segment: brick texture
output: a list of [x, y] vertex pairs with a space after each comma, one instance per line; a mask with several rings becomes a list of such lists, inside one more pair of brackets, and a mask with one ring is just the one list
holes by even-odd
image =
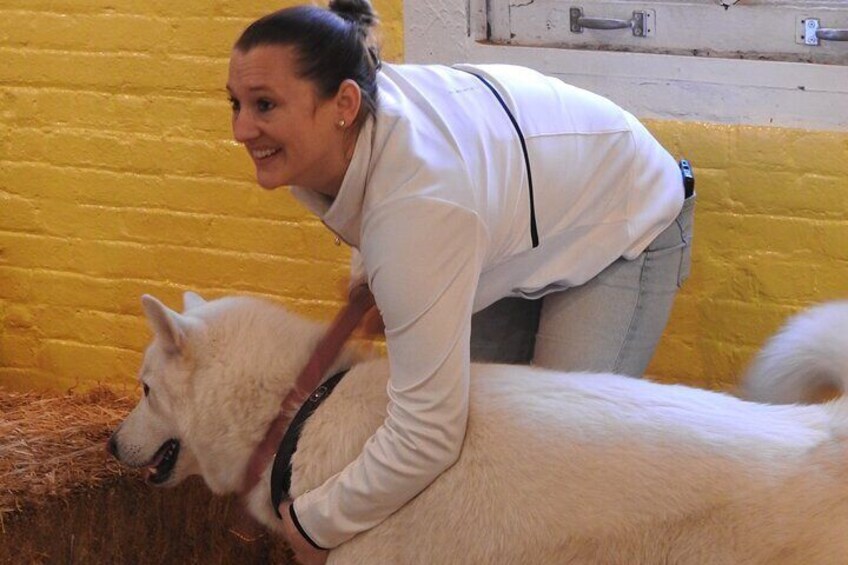
[[[0, 386], [19, 388], [83, 388], [102, 382], [131, 388], [149, 332], [141, 315], [139, 295], [149, 292], [178, 307], [183, 290], [195, 290], [212, 297], [235, 292], [270, 297], [314, 317], [329, 317], [339, 305], [348, 253], [284, 191], [266, 192], [255, 186], [248, 157], [232, 140], [224, 87], [230, 46], [241, 29], [256, 17], [286, 4], [260, 0], [148, 0], [3, 0], [0, 4], [0, 236]], [[844, 296], [848, 261], [848, 134], [675, 122], [653, 122], [648, 125], [674, 154], [688, 156], [696, 168], [699, 195], [693, 273], [676, 303], [672, 320], [650, 371], [664, 380], [727, 388], [761, 342], [790, 313], [812, 302]], [[402, 1], [376, 0], [382, 19], [383, 56], [390, 61], [402, 61]]]
[[712, 124], [653, 122], [647, 125], [674, 154], [687, 156], [695, 165], [699, 200], [696, 215], [692, 276], [679, 295], [670, 322], [649, 372], [663, 380], [730, 389], [756, 350], [794, 311], [823, 300], [848, 298], [848, 149], [848, 134], [759, 127], [735, 127]]

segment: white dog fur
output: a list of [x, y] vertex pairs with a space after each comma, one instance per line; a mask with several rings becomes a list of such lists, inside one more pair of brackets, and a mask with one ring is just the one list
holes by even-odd
[[[605, 374], [567, 374], [520, 366], [473, 365], [467, 433], [460, 460], [417, 497], [378, 526], [331, 551], [329, 562], [349, 564], [590, 564], [848, 564], [848, 399], [821, 405], [768, 405], [745, 401], [726, 394]], [[156, 466], [161, 445], [174, 438], [182, 444], [176, 464], [163, 484], [172, 485], [197, 472], [216, 494], [232, 493], [241, 486], [247, 461], [325, 327], [256, 298], [230, 297], [208, 302], [187, 292], [185, 313], [176, 313], [147, 295], [142, 302], [156, 336], [146, 352], [140, 377], [150, 391], [113, 435], [112, 448], [121, 460], [133, 467]], [[362, 359], [349, 347], [333, 369], [353, 366], [336, 390], [306, 423], [293, 460], [292, 492], [295, 496], [317, 486], [352, 460], [386, 415], [387, 362]], [[746, 390], [755, 398], [791, 402], [803, 397], [812, 382], [826, 378], [841, 387], [848, 381], [848, 303], [836, 303], [809, 311], [772, 340], [753, 367]], [[251, 512], [272, 530], [280, 530], [270, 504], [269, 469], [250, 496]]]

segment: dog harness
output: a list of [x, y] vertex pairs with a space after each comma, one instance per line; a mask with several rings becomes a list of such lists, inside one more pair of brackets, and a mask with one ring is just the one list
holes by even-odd
[[283, 500], [290, 498], [289, 492], [291, 484], [291, 459], [295, 452], [302, 428], [305, 422], [332, 392], [335, 387], [347, 373], [349, 368], [329, 378], [316, 389], [312, 393], [297, 412], [281, 441], [274, 460], [271, 477], [271, 499], [275, 514], [282, 519], [279, 507]]

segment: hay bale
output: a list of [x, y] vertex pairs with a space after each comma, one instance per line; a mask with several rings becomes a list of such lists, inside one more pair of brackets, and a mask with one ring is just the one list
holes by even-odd
[[145, 485], [135, 473], [127, 471], [106, 454], [104, 446], [114, 426], [126, 416], [136, 400], [103, 388], [84, 394], [52, 395], [40, 393], [16, 393], [0, 390], [0, 563], [292, 563], [291, 554], [283, 544], [267, 538], [246, 546], [228, 532], [236, 500], [212, 496], [198, 478], [173, 489], [155, 489]]
[[62, 497], [79, 488], [94, 487], [103, 480], [123, 476], [124, 470], [113, 460], [106, 457], [104, 446], [111, 430], [129, 411], [136, 401], [103, 388], [81, 395], [69, 394], [60, 396], [34, 392], [19, 393], [0, 390], [0, 501], [0, 529], [10, 513], [39, 506], [51, 497]]

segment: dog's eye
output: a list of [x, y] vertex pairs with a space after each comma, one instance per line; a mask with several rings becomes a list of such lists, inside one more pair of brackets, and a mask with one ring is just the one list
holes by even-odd
[[150, 387], [145, 383], [143, 383], [143, 388], [144, 396], [148, 396], [150, 392]]

